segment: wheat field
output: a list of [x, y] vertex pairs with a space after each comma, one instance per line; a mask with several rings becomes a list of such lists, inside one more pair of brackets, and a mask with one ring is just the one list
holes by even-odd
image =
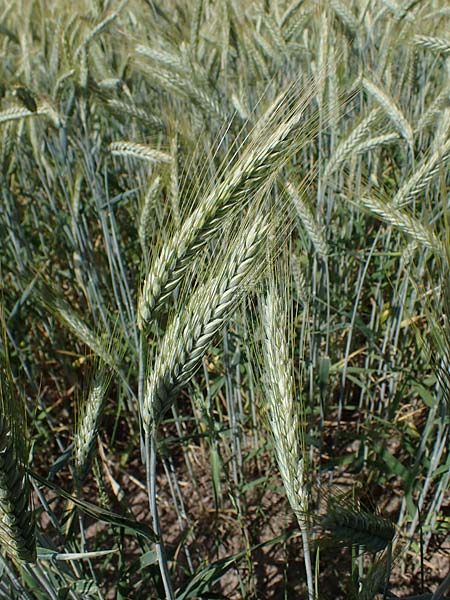
[[450, 8], [446, 0], [219, 0], [79, 0], [0, 0], [0, 599], [170, 599], [440, 600], [450, 597], [450, 171]]

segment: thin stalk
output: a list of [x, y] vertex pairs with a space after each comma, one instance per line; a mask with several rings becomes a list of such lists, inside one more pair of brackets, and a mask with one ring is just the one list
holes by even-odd
[[341, 389], [338, 402], [338, 412], [337, 419], [338, 423], [337, 432], [339, 432], [342, 415], [344, 397], [348, 363], [352, 340], [352, 336], [358, 311], [359, 302], [363, 291], [363, 284], [368, 271], [369, 264], [378, 242], [379, 234], [378, 232], [371, 247], [363, 269], [360, 278], [358, 287], [356, 293], [347, 339], [345, 353], [345, 359], [341, 379]]
[[162, 579], [166, 597], [166, 600], [175, 600], [170, 577], [166, 555], [161, 533], [160, 523], [157, 506], [156, 466], [157, 442], [157, 428], [154, 424], [149, 432], [147, 428], [145, 437], [147, 476], [147, 489], [149, 500], [149, 506], [152, 517], [152, 522], [153, 528], [158, 540], [156, 544], [156, 551]]
[[239, 458], [241, 455], [240, 449], [239, 430], [237, 422], [237, 417], [235, 407], [235, 399], [232, 378], [232, 374], [229, 356], [228, 335], [227, 329], [225, 327], [223, 337], [225, 381], [226, 383], [226, 392], [227, 408], [229, 416], [231, 441], [232, 455], [231, 461], [232, 465], [233, 480], [235, 487], [234, 491], [236, 504], [239, 510], [241, 509], [239, 488], [241, 471], [239, 463]]
[[449, 572], [441, 584], [432, 597], [431, 600], [440, 600], [444, 597], [444, 593], [449, 589], [450, 589], [450, 570]]
[[25, 564], [23, 568], [27, 571], [31, 577], [35, 579], [39, 586], [47, 593], [48, 597], [52, 600], [58, 600], [58, 595], [50, 586], [50, 584], [46, 578], [41, 572], [40, 566], [36, 564]]
[[309, 544], [308, 530], [304, 523], [302, 526], [302, 520], [304, 520], [304, 516], [297, 515], [301, 533], [303, 550], [304, 556], [303, 558], [305, 567], [307, 583], [308, 593], [308, 600], [318, 600], [314, 590], [314, 578], [312, 566], [311, 559]]
[[[162, 462], [168, 484], [173, 501], [173, 506], [175, 510], [181, 533], [186, 527], [190, 527], [190, 525], [183, 498], [174, 466], [171, 457], [167, 458], [163, 457]], [[192, 574], [194, 570], [189, 549], [184, 543], [183, 548], [189, 570]]]

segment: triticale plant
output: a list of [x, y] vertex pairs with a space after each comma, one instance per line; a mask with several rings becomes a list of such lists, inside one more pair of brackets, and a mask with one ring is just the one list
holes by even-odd
[[26, 447], [24, 425], [24, 420], [20, 404], [14, 393], [13, 380], [8, 359], [5, 335], [3, 339], [4, 345], [1, 355], [0, 372], [0, 544], [10, 556], [25, 562], [36, 562], [36, 548], [34, 516], [30, 502], [30, 492], [28, 478], [26, 471]]
[[82, 483], [86, 477], [88, 473], [96, 439], [100, 424], [107, 392], [111, 377], [110, 371], [105, 367], [99, 369], [89, 393], [87, 397], [82, 403], [77, 419], [77, 425], [74, 438], [74, 459], [75, 467], [78, 483]]
[[373, 196], [371, 197], [365, 197], [360, 199], [360, 204], [372, 213], [411, 238], [416, 242], [434, 251], [439, 255], [443, 255], [444, 249], [439, 239], [436, 238], [432, 229], [427, 227], [404, 211], [397, 208], [393, 203], [385, 202]]
[[0, 419], [0, 543], [8, 554], [22, 561], [31, 562], [36, 561], [36, 546], [34, 528], [34, 519], [30, 503], [30, 494], [28, 477], [18, 459], [17, 453], [14, 446], [12, 434], [4, 415]]
[[176, 394], [189, 380], [201, 364], [201, 360], [214, 337], [221, 329], [230, 315], [236, 308], [248, 286], [261, 271], [262, 248], [266, 240], [268, 225], [264, 217], [258, 216], [252, 225], [242, 229], [233, 249], [227, 254], [223, 266], [193, 293], [185, 308], [175, 316], [167, 328], [147, 381], [142, 414], [144, 425], [148, 429], [152, 423], [157, 424], [169, 408]]
[[314, 600], [313, 575], [309, 552], [308, 527], [308, 490], [305, 464], [306, 459], [301, 450], [301, 445], [300, 402], [295, 402], [293, 371], [287, 338], [287, 306], [282, 301], [274, 281], [270, 281], [263, 307], [262, 321], [264, 330], [263, 353], [263, 386], [265, 391], [268, 427], [274, 446], [277, 462], [289, 502], [297, 518], [302, 534], [308, 591], [308, 599]]
[[263, 117], [264, 128], [256, 141], [248, 144], [246, 149], [234, 166], [230, 168], [222, 182], [216, 186], [200, 201], [198, 206], [162, 248], [145, 279], [139, 300], [138, 313], [138, 322], [141, 329], [145, 328], [155, 310], [176, 288], [194, 257], [223, 226], [224, 219], [230, 218], [236, 209], [242, 210], [254, 198], [254, 194], [276, 175], [289, 156], [307, 142], [311, 133], [311, 123], [308, 125], [303, 122], [302, 115], [309, 96], [299, 102], [288, 118], [279, 123], [280, 100], [278, 99], [275, 106], [276, 110], [269, 108], [269, 118]]
[[321, 518], [321, 525], [324, 529], [329, 530], [334, 538], [346, 544], [363, 546], [373, 553], [378, 552], [385, 549], [393, 540], [395, 533], [395, 527], [393, 523], [379, 515], [355, 508], [351, 508], [343, 504], [336, 501], [332, 501], [329, 506], [326, 515]]

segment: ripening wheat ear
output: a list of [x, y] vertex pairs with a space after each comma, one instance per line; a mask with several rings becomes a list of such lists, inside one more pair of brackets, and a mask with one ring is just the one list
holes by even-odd
[[170, 163], [172, 159], [171, 156], [158, 150], [156, 150], [150, 146], [144, 144], [140, 144], [124, 141], [117, 141], [119, 142], [114, 142], [109, 145], [109, 149], [113, 155], [122, 156], [130, 156], [145, 160], [154, 163]]
[[393, 202], [388, 203], [373, 196], [369, 198], [365, 197], [359, 199], [359, 204], [382, 220], [400, 231], [411, 238], [414, 242], [432, 250], [439, 256], [443, 255], [445, 251], [444, 247], [440, 240], [435, 236], [431, 228], [424, 225], [405, 211], [398, 209]]
[[427, 36], [423, 35], [416, 35], [413, 40], [414, 44], [431, 50], [437, 53], [441, 53], [446, 56], [450, 55], [450, 40], [444, 38]]
[[3, 338], [4, 346], [0, 364], [0, 543], [10, 556], [26, 562], [36, 562], [36, 547], [34, 518], [30, 503], [30, 492], [28, 478], [25, 468], [26, 451], [23, 413], [17, 409], [17, 402], [13, 390], [13, 382], [6, 349], [6, 339]]
[[77, 420], [74, 443], [74, 457], [75, 467], [78, 483], [81, 484], [88, 475], [95, 443], [100, 424], [106, 397], [111, 378], [111, 370], [103, 364], [96, 375], [88, 396], [81, 406]]
[[399, 106], [397, 104], [387, 91], [366, 78], [363, 78], [362, 84], [364, 88], [380, 105], [389, 117], [396, 128], [406, 141], [412, 153], [413, 152], [414, 146], [414, 136], [412, 128]]
[[262, 251], [268, 228], [266, 217], [257, 216], [253, 224], [242, 229], [237, 240], [233, 242], [234, 247], [227, 254], [222, 265], [193, 293], [188, 303], [173, 319], [168, 326], [151, 369], [146, 385], [142, 415], [144, 426], [148, 432], [152, 425], [157, 426], [164, 414], [169, 409], [176, 394], [190, 379], [201, 364], [202, 358], [212, 340], [238, 305], [247, 287], [261, 271], [263, 255]]
[[303, 462], [300, 452], [300, 432], [299, 411], [294, 402], [294, 390], [293, 371], [286, 338], [286, 312], [276, 287], [272, 284], [269, 288], [263, 307], [264, 343], [263, 347], [264, 367], [263, 383], [267, 400], [268, 416], [268, 422], [274, 442], [277, 461], [289, 501], [296, 515], [302, 515], [303, 521], [307, 506], [307, 497], [303, 473]]
[[340, 142], [330, 158], [323, 171], [323, 181], [327, 182], [331, 174], [339, 168], [352, 154], [355, 147], [362, 142], [363, 139], [371, 134], [371, 128], [373, 124], [379, 116], [381, 109], [375, 108], [353, 129], [347, 137]]
[[346, 544], [364, 546], [372, 552], [376, 553], [386, 548], [393, 540], [395, 533], [395, 527], [393, 523], [377, 514], [370, 513], [366, 511], [348, 507], [343, 504], [334, 501], [329, 505], [327, 513], [321, 520], [321, 524], [323, 528], [329, 530], [334, 537]]
[[440, 170], [444, 173], [446, 172], [446, 165], [450, 160], [450, 138], [448, 138], [441, 146], [428, 157], [421, 161], [414, 173], [403, 185], [398, 191], [392, 200], [392, 204], [396, 207], [402, 207], [413, 200], [415, 196], [421, 193]]
[[0, 542], [8, 554], [22, 561], [35, 562], [36, 558], [36, 546], [33, 514], [30, 505], [30, 494], [28, 477], [18, 459], [9, 427], [3, 414], [0, 419]]
[[206, 75], [200, 65], [185, 63], [177, 56], [164, 51], [141, 45], [136, 45], [134, 65], [144, 71], [164, 88], [172, 91], [179, 95], [188, 99], [207, 117], [215, 119], [224, 120], [226, 116], [221, 107], [213, 98], [214, 92]]
[[30, 111], [29, 109], [20, 107], [13, 107], [0, 112], [0, 123], [32, 117], [36, 117], [45, 113], [42, 111]]
[[444, 401], [446, 402], [448, 411], [450, 412], [450, 324], [449, 320], [450, 312], [450, 254], [447, 249], [447, 253], [438, 264], [442, 273], [439, 287], [432, 295], [422, 290], [422, 294], [424, 298], [423, 308], [429, 327], [426, 338], [418, 327], [416, 333], [423, 347], [426, 356], [433, 368], [442, 391]]
[[298, 216], [317, 254], [322, 260], [326, 261], [328, 253], [327, 244], [321, 229], [308, 208], [296, 187], [289, 181], [286, 184], [286, 188], [296, 210]]
[[263, 386], [267, 403], [269, 432], [272, 437], [277, 461], [280, 472], [289, 502], [297, 518], [302, 535], [309, 600], [315, 600], [312, 566], [310, 560], [307, 517], [308, 511], [308, 496], [305, 471], [306, 460], [301, 454], [301, 431], [299, 406], [294, 399], [293, 365], [290, 358], [287, 337], [287, 305], [282, 299], [275, 283], [271, 280], [263, 306], [263, 326], [264, 330], [263, 351]]
[[62, 294], [55, 291], [43, 277], [39, 279], [37, 275], [34, 280], [30, 284], [33, 290], [34, 296], [37, 300], [49, 313], [54, 315], [65, 327], [83, 343], [87, 345], [104, 363], [113, 368], [117, 367], [118, 361], [112, 350], [85, 322], [78, 313], [71, 307]]
[[310, 119], [308, 123], [303, 122], [304, 110], [312, 96], [313, 89], [298, 102], [287, 116], [283, 119], [283, 97], [276, 100], [275, 107], [270, 107], [262, 119], [257, 135], [247, 145], [242, 155], [232, 167], [228, 169], [222, 181], [213, 187], [199, 202], [197, 207], [162, 248], [145, 278], [138, 305], [138, 324], [141, 329], [145, 329], [153, 314], [178, 285], [197, 253], [205, 247], [209, 241], [221, 231], [225, 223], [237, 210], [241, 211], [276, 175], [290, 157], [310, 140], [317, 123]]

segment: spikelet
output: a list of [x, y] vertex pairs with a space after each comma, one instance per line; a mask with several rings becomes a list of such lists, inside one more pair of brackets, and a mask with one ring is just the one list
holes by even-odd
[[[282, 297], [277, 283], [271, 278], [262, 309], [262, 323], [264, 332], [263, 347], [263, 386], [268, 418], [268, 428], [272, 438], [278, 466], [289, 502], [295, 514], [301, 531], [308, 592], [308, 600], [314, 600], [314, 578], [309, 545], [309, 495], [307, 481], [307, 459], [302, 451], [303, 435], [300, 417], [301, 413], [301, 405], [295, 397], [293, 364], [290, 355], [288, 325], [289, 321], [288, 316], [286, 297]], [[285, 273], [282, 278], [285, 283]]]
[[353, 155], [364, 154], [373, 150], [379, 147], [396, 142], [400, 139], [399, 135], [395, 133], [389, 133], [369, 138], [358, 144], [353, 148]]
[[170, 150], [171, 148], [171, 155], [170, 180], [169, 184], [170, 194], [170, 199], [173, 217], [175, 223], [177, 227], [180, 225], [180, 209], [179, 186], [178, 163], [178, 159], [177, 157], [178, 153], [177, 144], [178, 140], [175, 134], [171, 141]]
[[57, 129], [64, 125], [64, 120], [63, 116], [59, 113], [51, 102], [47, 99], [44, 99], [39, 102], [37, 113], [41, 115], [46, 115], [47, 117]]
[[151, 212], [160, 187], [161, 179], [160, 177], [156, 177], [152, 182], [147, 190], [139, 217], [138, 231], [138, 235], [144, 257], [146, 256], [148, 251], [148, 230], [150, 222]]
[[194, 70], [193, 65], [185, 64], [181, 58], [175, 54], [145, 46], [139, 45], [135, 48], [136, 56], [150, 59], [155, 65], [136, 58], [135, 64], [146, 71], [152, 78], [165, 88], [172, 90], [179, 95], [189, 99], [208, 117], [224, 119], [225, 115], [219, 105], [214, 99], [207, 77], [200, 66], [196, 64]]
[[117, 367], [117, 360], [110, 351], [102, 339], [97, 335], [91, 329], [76, 311], [75, 312], [62, 295], [57, 295], [47, 282], [42, 281], [33, 281], [35, 296], [42, 306], [43, 306], [70, 330], [72, 334], [85, 344], [104, 362], [113, 368]]
[[450, 54], [450, 39], [420, 35], [416, 35], [413, 41], [415, 45], [430, 49], [436, 52], [441, 53], [447, 56]]
[[30, 505], [30, 495], [28, 477], [18, 459], [16, 450], [14, 447], [13, 436], [3, 413], [0, 417], [0, 542], [10, 556], [17, 558], [22, 561], [35, 562], [36, 558], [36, 546], [34, 528], [34, 520]]
[[348, 137], [340, 142], [330, 158], [323, 171], [323, 180], [326, 182], [329, 176], [340, 167], [345, 160], [352, 154], [353, 150], [362, 140], [365, 135], [370, 132], [371, 125], [372, 125], [379, 115], [380, 110], [376, 108], [371, 111], [353, 130], [348, 136]]
[[299, 149], [309, 136], [302, 126], [303, 110], [310, 98], [313, 88], [295, 107], [287, 119], [280, 121], [279, 114], [286, 95], [277, 98], [262, 120], [263, 127], [247, 145], [242, 155], [219, 182], [199, 201], [198, 205], [164, 245], [145, 278], [138, 304], [138, 325], [141, 330], [145, 330], [152, 316], [178, 285], [183, 275], [197, 253], [216, 235], [221, 231], [226, 221], [237, 209], [242, 210], [255, 195], [269, 183], [289, 158], [291, 153]]
[[42, 114], [37, 111], [31, 111], [27, 108], [13, 107], [0, 112], [0, 123], [32, 117], [36, 117], [40, 114]]
[[187, 76], [189, 73], [184, 64], [176, 54], [142, 45], [137, 45], [135, 49], [137, 55], [143, 56], [149, 58], [174, 71]]
[[157, 129], [164, 129], [164, 124], [162, 120], [149, 113], [145, 110], [132, 104], [111, 98], [106, 101], [107, 106], [114, 114], [121, 115], [130, 116], [151, 126]]
[[299, 301], [306, 307], [309, 301], [309, 291], [306, 283], [305, 276], [301, 267], [300, 262], [296, 254], [292, 253], [290, 257], [290, 263], [293, 281], [298, 301]]
[[119, 15], [119, 10], [109, 15], [94, 27], [87, 35], [79, 47], [75, 50], [75, 57], [78, 57], [83, 50], [88, 47], [91, 42], [94, 38], [105, 30], [109, 25], [111, 23], [115, 21]]
[[425, 188], [434, 176], [438, 173], [440, 168], [450, 159], [450, 137], [445, 143], [417, 166], [416, 170], [410, 178], [406, 181], [393, 198], [392, 203], [395, 207], [402, 207], [410, 201]]
[[191, 23], [190, 42], [191, 47], [193, 56], [196, 57], [198, 53], [199, 41], [200, 37], [199, 35], [200, 29], [203, 10], [203, 0], [196, 0], [193, 11], [192, 19]]
[[354, 36], [358, 35], [359, 25], [358, 21], [350, 9], [345, 3], [338, 0], [330, 0], [330, 6], [334, 11], [351, 34]]
[[294, 391], [293, 372], [285, 330], [286, 317], [278, 291], [272, 282], [266, 296], [263, 308], [264, 344], [263, 348], [264, 364], [264, 386], [267, 403], [269, 427], [273, 440], [278, 465], [288, 499], [302, 527], [307, 509], [307, 495], [305, 485], [303, 463], [300, 453], [300, 442], [299, 438], [300, 430], [299, 415], [294, 402]]
[[229, 316], [236, 308], [247, 288], [261, 269], [261, 249], [266, 237], [268, 226], [266, 220], [258, 215], [253, 224], [242, 230], [216, 274], [212, 276], [194, 292], [184, 309], [177, 313], [167, 327], [147, 381], [143, 405], [142, 417], [145, 429], [148, 431], [152, 425], [157, 425], [165, 413], [169, 409], [176, 394], [190, 379], [199, 367], [202, 358], [215, 335], [223, 326]]
[[162, 152], [158, 151], [147, 145], [123, 141], [114, 142], [109, 145], [109, 149], [113, 155], [122, 156], [130, 156], [157, 163], [170, 163], [172, 160], [171, 156]]

